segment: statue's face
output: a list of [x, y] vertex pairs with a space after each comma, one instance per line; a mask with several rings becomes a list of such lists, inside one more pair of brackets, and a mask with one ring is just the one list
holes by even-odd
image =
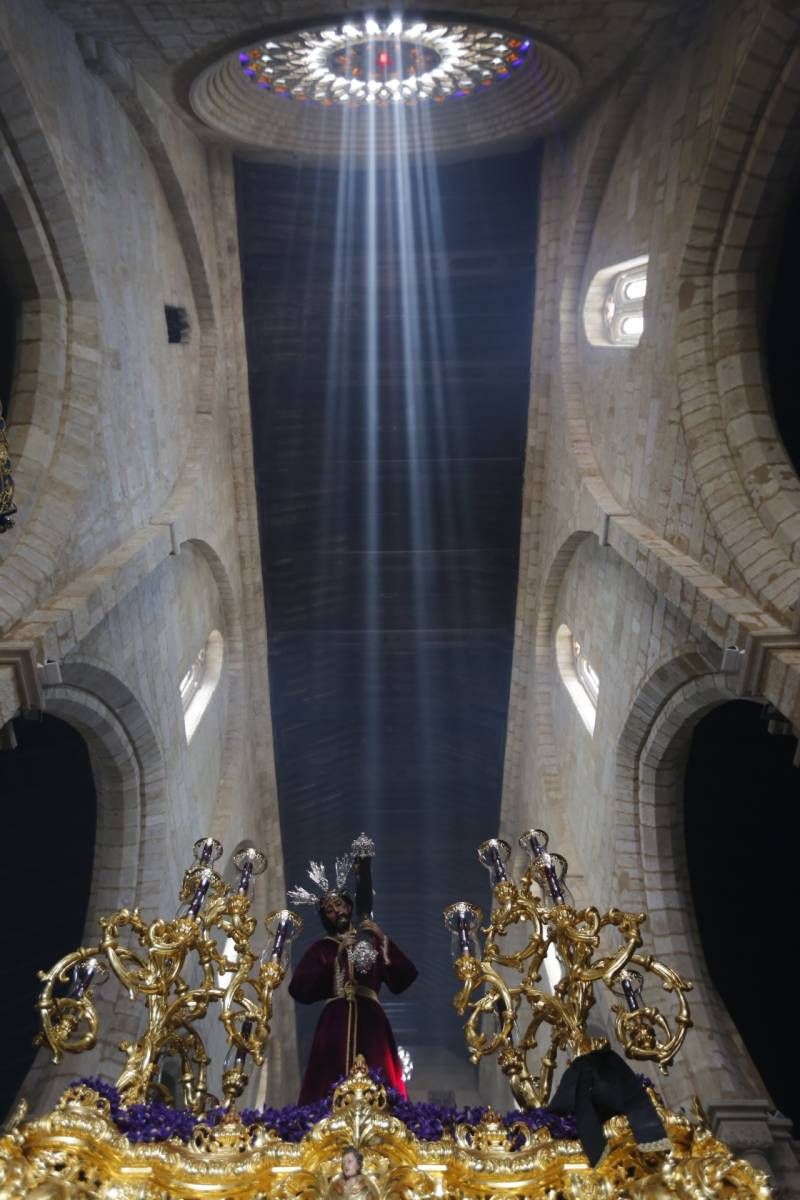
[[352, 1151], [344, 1154], [342, 1161], [342, 1172], [345, 1178], [353, 1178], [359, 1174], [359, 1165], [357, 1156]]
[[352, 908], [348, 900], [341, 896], [333, 894], [326, 897], [321, 906], [321, 912], [336, 932], [345, 932], [349, 927]]

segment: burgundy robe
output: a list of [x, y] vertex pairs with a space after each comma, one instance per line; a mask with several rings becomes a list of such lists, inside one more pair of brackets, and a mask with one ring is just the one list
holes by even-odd
[[[317, 1025], [298, 1101], [304, 1105], [325, 1097], [334, 1083], [349, 1071], [353, 1061], [347, 1061], [348, 1028], [355, 1033], [354, 1053], [363, 1055], [369, 1067], [381, 1069], [390, 1085], [407, 1096], [396, 1044], [388, 1019], [380, 1003], [365, 996], [357, 996], [353, 1002], [336, 995], [337, 987], [335, 966], [339, 943], [334, 937], [325, 937], [311, 945], [295, 969], [288, 991], [294, 999], [305, 1004], [326, 1001]], [[387, 938], [386, 946], [388, 962], [384, 960], [382, 940], [372, 937], [379, 955], [368, 974], [354, 976], [352, 981], [377, 993], [384, 982], [395, 995], [405, 990], [417, 977], [417, 970], [407, 957]], [[351, 969], [348, 958], [344, 956], [340, 963], [347, 978]]]

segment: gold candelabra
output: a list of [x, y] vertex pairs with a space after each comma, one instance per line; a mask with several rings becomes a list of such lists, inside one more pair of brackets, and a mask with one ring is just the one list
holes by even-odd
[[[258, 923], [250, 914], [252, 880], [266, 869], [266, 856], [252, 847], [233, 855], [240, 879], [235, 887], [228, 886], [213, 868], [224, 848], [210, 836], [194, 843], [195, 862], [184, 875], [180, 898], [182, 903], [174, 918], [145, 922], [137, 910], [122, 909], [99, 920], [102, 936], [95, 946], [77, 948], [39, 976], [43, 983], [38, 1003], [42, 1028], [37, 1040], [49, 1046], [55, 1063], [64, 1052], [79, 1053], [96, 1045], [98, 1026], [95, 991], [112, 974], [133, 999], [138, 994], [146, 1000], [147, 1027], [136, 1043], [120, 1043], [128, 1061], [116, 1084], [124, 1104], [146, 1102], [155, 1084], [160, 1063], [167, 1055], [179, 1058], [185, 1104], [198, 1115], [215, 1099], [207, 1092], [208, 1053], [196, 1026], [216, 1004], [229, 1046], [221, 1074], [224, 1103], [229, 1112], [247, 1084], [246, 1056], [261, 1066], [269, 1037], [273, 993], [285, 976], [284, 952], [290, 941], [302, 930], [302, 920], [288, 909], [269, 912], [264, 920], [272, 944], [259, 954], [250, 945]], [[127, 933], [135, 948], [122, 942]]]
[[[519, 844], [529, 855], [529, 865], [517, 883], [506, 870], [512, 847], [500, 838], [487, 839], [478, 849], [478, 860], [489, 870], [495, 902], [480, 950], [477, 934], [483, 918], [482, 910], [462, 900], [445, 909], [445, 923], [455, 940], [455, 970], [463, 985], [452, 1002], [460, 1015], [470, 1010], [463, 1030], [472, 1063], [495, 1054], [516, 1100], [526, 1110], [547, 1104], [560, 1052], [574, 1057], [608, 1046], [608, 1038], [589, 1036], [586, 1022], [599, 984], [613, 993], [614, 1033], [628, 1059], [654, 1061], [665, 1074], [692, 1024], [685, 994], [693, 985], [651, 954], [642, 953], [641, 927], [647, 916], [613, 909], [603, 914], [595, 907], [577, 909], [566, 884], [567, 864], [565, 858], [548, 850], [548, 834], [533, 828], [520, 835]], [[677, 1012], [671, 1022], [657, 1007], [643, 1003], [642, 991], [646, 975], [654, 976], [676, 1000]], [[544, 1025], [550, 1031], [536, 1074], [532, 1074], [528, 1058], [536, 1048]], [[504, 949], [503, 939], [518, 926], [527, 940], [520, 950]], [[519, 983], [509, 983], [498, 968], [518, 972]], [[554, 979], [550, 992], [542, 984], [543, 974]]]

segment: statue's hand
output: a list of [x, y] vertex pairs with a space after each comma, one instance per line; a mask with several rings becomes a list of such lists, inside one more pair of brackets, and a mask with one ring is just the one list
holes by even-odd
[[356, 938], [356, 931], [351, 929], [339, 939], [339, 947], [337, 953], [337, 957], [341, 956], [354, 945]]
[[383, 931], [375, 921], [370, 919], [365, 919], [360, 924], [359, 929], [365, 929], [371, 932], [382, 940], [385, 935]]

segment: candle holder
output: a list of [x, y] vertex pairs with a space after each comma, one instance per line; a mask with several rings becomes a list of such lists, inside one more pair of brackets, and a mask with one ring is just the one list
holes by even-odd
[[[472, 1063], [495, 1054], [517, 1101], [525, 1110], [545, 1106], [550, 1096], [554, 1073], [561, 1055], [571, 1058], [609, 1046], [608, 1038], [591, 1037], [585, 1029], [597, 986], [604, 986], [623, 1002], [610, 1006], [615, 1016], [614, 1034], [628, 1059], [653, 1062], [666, 1074], [692, 1023], [686, 998], [692, 984], [654, 956], [640, 952], [645, 914], [577, 907], [566, 884], [568, 866], [564, 857], [548, 850], [548, 834], [533, 828], [520, 835], [519, 843], [529, 856], [529, 865], [517, 883], [508, 872], [509, 843], [491, 838], [478, 848], [478, 860], [490, 872], [495, 904], [486, 928], [482, 951], [475, 936], [482, 917], [479, 909], [461, 900], [444, 911], [444, 920], [456, 943], [455, 970], [463, 985], [452, 1001], [460, 1015], [468, 1014], [463, 1031]], [[675, 1001], [678, 1010], [671, 1020], [656, 1007], [646, 1004], [642, 992], [647, 976], [654, 976]], [[561, 975], [550, 992], [542, 985], [545, 957], [556, 958]], [[515, 953], [505, 949], [503, 938], [517, 926], [527, 935], [526, 944]], [[534, 1071], [529, 1058], [541, 1042], [541, 1058]], [[518, 973], [519, 983], [509, 982], [508, 971]], [[542, 1038], [549, 1026], [549, 1039]]]
[[445, 909], [444, 915], [445, 924], [453, 936], [454, 950], [454, 957], [459, 958], [464, 956], [475, 957], [478, 951], [476, 932], [483, 918], [483, 914], [481, 909], [464, 901], [459, 901]]
[[[96, 945], [79, 949], [63, 957], [48, 971], [38, 973], [43, 984], [38, 1003], [42, 1029], [36, 1040], [49, 1047], [55, 1063], [66, 1053], [79, 1053], [97, 1044], [98, 1016], [94, 1001], [96, 989], [105, 978], [113, 975], [132, 998], [143, 997], [147, 1010], [147, 1028], [138, 1042], [121, 1044], [128, 1060], [116, 1083], [124, 1104], [145, 1102], [164, 1056], [178, 1057], [187, 1106], [198, 1115], [206, 1107], [208, 1055], [196, 1025], [217, 1004], [230, 1046], [222, 1072], [223, 1092], [229, 1113], [247, 1083], [246, 1060], [248, 1055], [261, 1066], [269, 1037], [273, 994], [285, 975], [284, 951], [304, 923], [287, 909], [269, 913], [264, 920], [273, 944], [260, 955], [250, 944], [258, 923], [250, 913], [251, 878], [266, 869], [266, 857], [254, 847], [237, 853], [233, 859], [241, 874], [238, 886], [229, 887], [212, 867], [224, 850], [217, 840], [207, 837], [194, 843], [195, 862], [185, 873], [180, 894], [182, 903], [174, 919], [144, 922], [137, 910], [122, 909], [100, 920], [102, 936]], [[136, 948], [126, 945], [126, 935]]]
[[267, 865], [267, 860], [264, 854], [252, 846], [234, 853], [233, 860], [234, 864], [240, 872], [240, 880], [236, 891], [249, 896], [253, 878], [263, 873]]
[[479, 861], [489, 871], [491, 882], [493, 886], [506, 881], [507, 877], [505, 866], [511, 854], [511, 846], [502, 839], [493, 838], [485, 841], [479, 846], [477, 852]]
[[520, 835], [518, 841], [520, 846], [528, 852], [530, 861], [529, 876], [538, 888], [542, 907], [549, 908], [565, 904], [574, 907], [574, 902], [566, 883], [566, 878], [568, 867], [567, 861], [559, 854], [547, 851], [549, 836], [545, 831], [538, 829], [531, 829]]

